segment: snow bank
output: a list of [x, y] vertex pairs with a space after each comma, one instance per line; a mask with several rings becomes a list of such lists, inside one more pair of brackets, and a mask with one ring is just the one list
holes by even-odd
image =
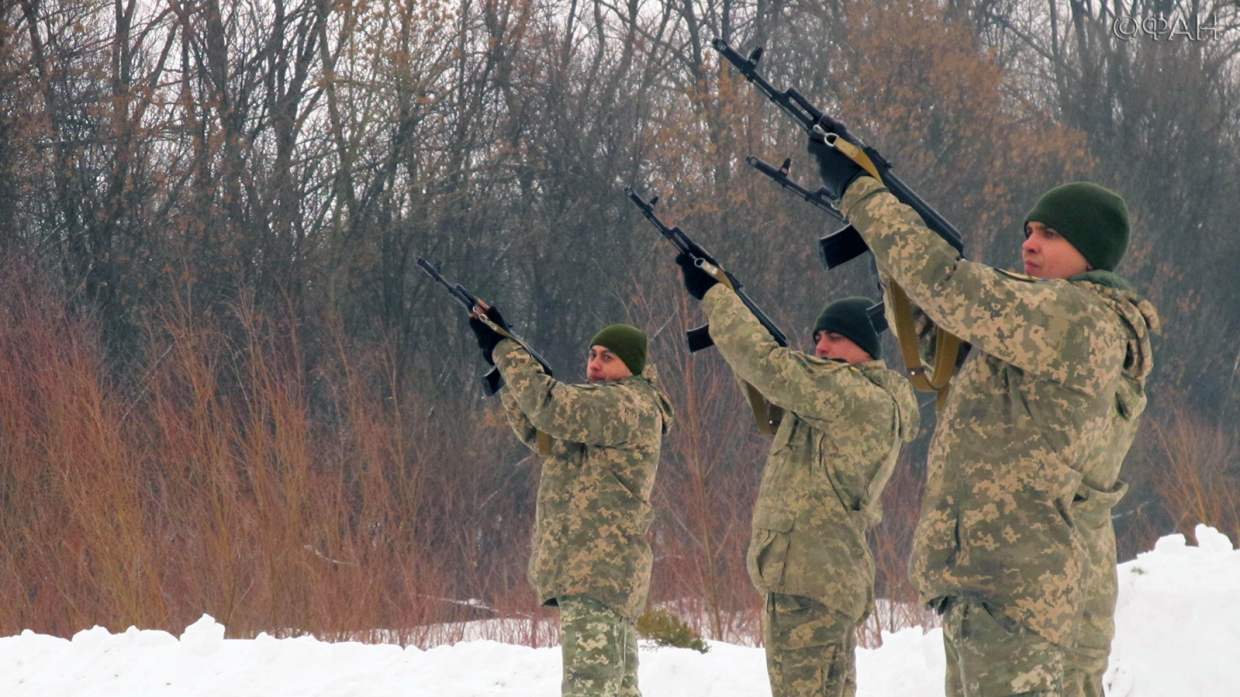
[[1119, 596], [1111, 662], [1106, 678], [1110, 697], [1191, 697], [1202, 696], [1235, 697], [1240, 695], [1240, 554], [1224, 534], [1201, 524], [1194, 531], [1199, 546], [1188, 546], [1183, 534], [1160, 538], [1153, 550], [1119, 566]]
[[[97, 626], [66, 640], [27, 632], [0, 640], [0, 696], [98, 695], [151, 696], [224, 695], [274, 697], [289, 695], [359, 696], [398, 693], [412, 697], [548, 696], [558, 694], [560, 662], [558, 649], [533, 649], [487, 641], [474, 641], [426, 650], [354, 643], [324, 643], [308, 637], [278, 640], [264, 634], [253, 640], [224, 640], [224, 627], [206, 615], [176, 638], [167, 632], [133, 629], [115, 635]], [[1200, 546], [1190, 548], [1180, 534], [1160, 539], [1154, 550], [1120, 566], [1120, 597], [1112, 665], [1107, 675], [1111, 697], [1234, 697], [1240, 693], [1240, 553], [1218, 531], [1202, 526], [1195, 531]], [[706, 656], [682, 649], [642, 649], [640, 677], [645, 697], [764, 697], [769, 694], [762, 650], [717, 643]], [[885, 635], [882, 648], [858, 651], [859, 697], [941, 697], [944, 669], [940, 632], [912, 629]]]

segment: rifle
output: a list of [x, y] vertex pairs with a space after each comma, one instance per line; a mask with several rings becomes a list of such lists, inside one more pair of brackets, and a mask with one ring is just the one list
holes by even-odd
[[[733, 290], [758, 321], [769, 333], [779, 346], [788, 347], [787, 337], [762, 310], [757, 306], [743, 289], [741, 282], [729, 272], [710, 262], [710, 255], [678, 226], [669, 227], [653, 211], [659, 199], [656, 195], [648, 202], [627, 185], [624, 189], [625, 194], [651, 224], [682, 253], [686, 253], [694, 259], [694, 264], [727, 288]], [[768, 402], [757, 389], [740, 379], [741, 384], [755, 416], [759, 431], [765, 435], [773, 435], [782, 418], [783, 409]], [[690, 354], [715, 345], [709, 334], [709, 324], [687, 331], [687, 341]]]
[[[552, 369], [546, 361], [522, 339], [512, 332], [494, 323], [485, 312], [490, 308], [459, 283], [451, 284], [438, 271], [439, 263], [432, 264], [420, 256], [416, 258], [417, 265], [447, 291], [449, 295], [465, 308], [467, 312], [473, 315], [497, 333], [518, 343], [540, 364], [548, 376], [553, 376]], [[504, 380], [497, 367], [493, 366], [483, 377], [484, 388], [487, 396], [494, 396], [504, 384]], [[550, 450], [550, 437], [541, 431], [537, 431], [537, 444], [540, 455], [546, 456]]]
[[[758, 46], [746, 57], [741, 56], [722, 39], [712, 39], [712, 47], [730, 63], [761, 93], [788, 115], [808, 134], [821, 136], [827, 144], [838, 149], [884, 185], [899, 201], [911, 207], [922, 219], [928, 227], [946, 241], [963, 256], [962, 236], [957, 229], [894, 174], [890, 163], [876, 150], [853, 136], [837, 121], [816, 107], [796, 89], [777, 90], [756, 70], [764, 49]], [[942, 330], [937, 332], [935, 363], [932, 373], [921, 363], [910, 303], [904, 290], [893, 283], [890, 288], [896, 333], [911, 381], [918, 390], [938, 392], [940, 406], [944, 403], [960, 346], [958, 338]], [[856, 248], [845, 240], [837, 240], [839, 253], [826, 260], [837, 265], [849, 260], [843, 252]]]
[[[860, 235], [838, 208], [823, 187], [815, 191], [810, 191], [789, 177], [791, 158], [786, 158], [781, 167], [777, 168], [750, 154], [746, 159], [747, 164], [773, 180], [782, 188], [810, 203], [845, 225], [847, 227], [819, 239], [819, 255], [824, 267], [829, 270], [844, 262], [836, 260], [844, 256], [846, 261], [867, 252], [868, 248]], [[889, 328], [885, 315], [885, 305], [882, 300], [866, 310], [877, 334], [881, 334]]]

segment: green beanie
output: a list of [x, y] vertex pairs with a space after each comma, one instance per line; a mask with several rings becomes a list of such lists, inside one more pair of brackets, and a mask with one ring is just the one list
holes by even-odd
[[640, 375], [645, 365], [647, 357], [647, 337], [643, 331], [635, 327], [624, 324], [615, 324], [607, 327], [598, 332], [591, 340], [590, 347], [600, 345], [609, 349], [617, 355], [634, 375]]
[[868, 308], [873, 304], [869, 299], [862, 297], [850, 297], [827, 304], [815, 323], [813, 333], [815, 337], [821, 332], [832, 332], [843, 335], [869, 354], [874, 359], [881, 359], [881, 346], [878, 335], [869, 317]]
[[1074, 182], [1054, 188], [1044, 194], [1026, 216], [1025, 223], [1039, 222], [1059, 233], [1073, 245], [1094, 269], [1114, 271], [1124, 256], [1130, 235], [1130, 221], [1127, 207], [1121, 196], [1101, 186], [1085, 182]]

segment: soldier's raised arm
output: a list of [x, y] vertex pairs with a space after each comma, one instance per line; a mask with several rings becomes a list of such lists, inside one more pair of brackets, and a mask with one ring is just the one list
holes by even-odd
[[[845, 191], [841, 209], [850, 217], [876, 256], [880, 270], [895, 280], [935, 324], [990, 355], [1041, 378], [1094, 394], [1112, 379], [1122, 367], [1123, 354], [1108, 348], [1123, 344], [1104, 310], [1065, 281], [1032, 278], [962, 259], [953, 248], [927, 228], [912, 209], [896, 200], [878, 181], [863, 175]], [[1098, 326], [1099, 332], [1080, 332], [1080, 326]]]
[[519, 408], [533, 427], [557, 439], [611, 446], [624, 444], [651, 432], [642, 421], [652, 412], [643, 406], [644, 395], [618, 384], [576, 385], [561, 382], [548, 375], [523, 347], [511, 340], [500, 341], [494, 351], [494, 359], [505, 380], [506, 386], [503, 391]]
[[499, 393], [508, 423], [520, 441], [532, 450], [539, 453], [538, 442], [538, 431], [523, 411], [509, 389], [501, 389]]
[[833, 421], [846, 418], [851, 414], [865, 413], [871, 420], [876, 410], [884, 410], [895, 415], [896, 408], [889, 395], [867, 381], [854, 379], [856, 369], [846, 363], [823, 360], [793, 349], [779, 346], [734, 293], [721, 285], [714, 285], [703, 297], [701, 308], [709, 316], [712, 337], [724, 358], [738, 376], [755, 387], [771, 402], [789, 411], [793, 411], [805, 418]]

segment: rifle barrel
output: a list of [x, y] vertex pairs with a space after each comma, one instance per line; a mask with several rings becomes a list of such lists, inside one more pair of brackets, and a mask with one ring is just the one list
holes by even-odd
[[811, 191], [791, 179], [784, 168], [778, 169], [755, 156], [749, 155], [746, 159], [747, 164], [773, 180], [784, 189], [790, 191], [829, 214], [839, 222], [847, 224], [848, 220], [838, 209], [833, 202], [819, 191]]

